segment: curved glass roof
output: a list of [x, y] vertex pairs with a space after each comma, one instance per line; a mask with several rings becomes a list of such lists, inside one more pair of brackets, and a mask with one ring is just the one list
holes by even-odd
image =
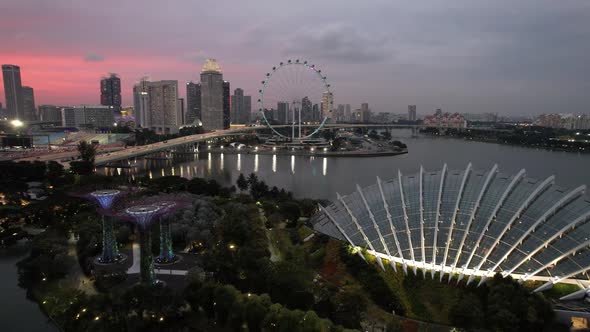
[[448, 273], [449, 278], [469, 276], [468, 283], [476, 276], [482, 277], [481, 283], [497, 272], [519, 279], [545, 280], [552, 283], [573, 279], [588, 279], [586, 271], [590, 269], [590, 200], [585, 194], [585, 186], [569, 189], [556, 186], [553, 176], [543, 179], [528, 178], [524, 170], [512, 175], [500, 173], [497, 165], [488, 170], [475, 170], [470, 163], [465, 169], [449, 170], [445, 165], [441, 170], [430, 172], [421, 168], [416, 174], [406, 175], [399, 173], [392, 179], [384, 181], [377, 178], [377, 183], [337, 198], [332, 204], [322, 207], [312, 220], [314, 229], [329, 236], [348, 242], [353, 246], [366, 248], [369, 252], [390, 262], [395, 269], [395, 263], [401, 264], [406, 272], [408, 265], [415, 270], [440, 272], [440, 280]]

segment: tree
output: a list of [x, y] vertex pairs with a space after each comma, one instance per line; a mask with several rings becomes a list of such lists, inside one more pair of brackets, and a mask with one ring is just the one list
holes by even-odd
[[78, 143], [77, 148], [77, 149], [80, 154], [80, 159], [83, 161], [90, 162], [93, 166], [94, 164], [96, 153], [96, 146], [93, 144], [91, 144], [86, 141], [83, 140]]
[[248, 190], [249, 184], [248, 180], [247, 180], [243, 174], [241, 172], [236, 182], [237, 186], [240, 190], [240, 191], [244, 191]]

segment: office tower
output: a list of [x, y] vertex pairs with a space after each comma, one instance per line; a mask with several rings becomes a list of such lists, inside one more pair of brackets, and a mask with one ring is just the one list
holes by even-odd
[[230, 84], [228, 81], [224, 81], [223, 84], [223, 129], [227, 129], [230, 128], [231, 118], [231, 111]]
[[248, 124], [251, 122], [251, 115], [252, 111], [251, 100], [251, 96], [244, 96], [244, 103], [242, 115], [241, 119], [241, 123]]
[[244, 96], [243, 90], [240, 88], [234, 89], [234, 94], [231, 98], [231, 122], [237, 124], [246, 124], [250, 122], [251, 106], [251, 96]]
[[180, 111], [178, 108], [178, 82], [175, 80], [165, 80], [161, 81], [149, 82], [148, 87], [148, 97], [149, 101], [148, 113], [147, 115], [149, 127], [158, 134], [172, 134], [177, 133], [179, 128], [181, 125], [181, 116]]
[[67, 107], [62, 108], [62, 126], [66, 127], [87, 128], [109, 128], [113, 126], [114, 122], [114, 107], [101, 105], [79, 105], [81, 106]]
[[6, 112], [8, 120], [15, 119], [24, 119], [24, 110], [22, 90], [20, 70], [20, 66], [5, 64], [2, 67], [5, 94], [6, 104]]
[[109, 77], [103, 77], [100, 84], [101, 94], [101, 105], [108, 106], [112, 106], [115, 112], [120, 113], [122, 103], [121, 92], [121, 82], [119, 77], [115, 73], [110, 73]]
[[311, 121], [314, 122], [318, 122], [323, 121], [322, 113], [321, 109], [321, 105], [317, 104], [313, 104], [312, 111]]
[[201, 83], [196, 83], [192, 82], [187, 83], [186, 101], [185, 124], [192, 124], [196, 121], [201, 119]]
[[327, 91], [322, 94], [321, 110], [321, 116], [315, 121], [321, 121], [325, 118], [327, 118], [327, 121], [331, 122], [333, 117], [333, 104], [334, 100], [333, 93], [328, 91]]
[[180, 124], [182, 125], [186, 124], [185, 121], [185, 103], [183, 98], [179, 98], [178, 101], [178, 106], [180, 117]]
[[148, 89], [149, 81], [147, 77], [143, 77], [139, 82], [135, 84], [133, 88], [134, 100], [134, 115], [137, 125], [142, 128], [149, 128], [148, 117], [148, 110], [149, 104]]
[[362, 103], [361, 106], [361, 122], [366, 123], [370, 122], [371, 114], [370, 110], [368, 106], [368, 103]]
[[411, 121], [416, 121], [416, 105], [408, 105], [408, 120]]
[[312, 103], [308, 97], [307, 96], [302, 99], [300, 107], [301, 107], [301, 113], [297, 112], [296, 112], [295, 116], [296, 118], [296, 122], [299, 122], [299, 114], [301, 114], [301, 121], [304, 122], [309, 122], [313, 121], [313, 107]]
[[289, 110], [289, 103], [285, 102], [278, 102], [277, 107], [277, 111], [278, 123], [281, 124], [288, 124], [291, 122], [289, 117], [288, 117], [290, 113]]
[[352, 122], [352, 115], [351, 108], [350, 104], [346, 104], [345, 107], [345, 121], [348, 122]]
[[27, 121], [33, 121], [37, 119], [34, 97], [34, 93], [33, 88], [26, 86], [22, 86], [23, 109], [23, 119]]
[[224, 90], [224, 84], [221, 70], [215, 59], [207, 59], [202, 68], [202, 71], [200, 76], [201, 82], [201, 119], [203, 126], [206, 130], [218, 130], [224, 128]]
[[139, 83], [134, 86], [134, 99], [136, 116], [136, 122], [143, 128], [148, 128], [153, 130], [158, 134], [173, 134], [178, 132], [182, 119], [178, 103], [178, 82], [175, 80], [149, 81], [144, 77]]
[[62, 121], [61, 108], [57, 106], [51, 105], [39, 105], [38, 110], [39, 120], [42, 122], [46, 122], [61, 123]]
[[334, 118], [336, 122], [344, 122], [345, 120], [345, 115], [344, 106], [343, 104], [339, 104], [336, 109], [336, 110]]

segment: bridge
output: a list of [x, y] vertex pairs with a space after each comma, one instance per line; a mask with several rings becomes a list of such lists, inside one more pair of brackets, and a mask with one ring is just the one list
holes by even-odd
[[[113, 162], [166, 151], [184, 146], [188, 146], [216, 139], [268, 129], [268, 126], [262, 126], [241, 127], [219, 130], [202, 134], [190, 135], [141, 146], [134, 146], [125, 148], [119, 147], [101, 151], [97, 155], [95, 159], [95, 165], [100, 166]], [[49, 152], [43, 155], [18, 159], [15, 161], [50, 161], [52, 160], [60, 162], [67, 168], [69, 168], [69, 161], [76, 159], [79, 154], [77, 151], [66, 151], [68, 152], [54, 153]], [[415, 125], [383, 124], [326, 124], [323, 129], [372, 128], [417, 128], [423, 126]], [[302, 128], [316, 128], [318, 125], [302, 125]], [[280, 125], [273, 128], [291, 128], [291, 125]]]

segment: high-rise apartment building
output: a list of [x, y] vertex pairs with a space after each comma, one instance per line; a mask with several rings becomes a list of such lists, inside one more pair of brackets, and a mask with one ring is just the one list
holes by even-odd
[[416, 121], [417, 118], [416, 113], [416, 105], [408, 105], [408, 120], [411, 121]]
[[187, 82], [186, 101], [185, 124], [191, 125], [196, 121], [201, 120], [201, 83], [196, 83], [192, 82]]
[[244, 96], [244, 91], [240, 88], [234, 89], [234, 94], [231, 99], [231, 109], [232, 107], [231, 116], [231, 122], [235, 124], [246, 124], [250, 122], [251, 106], [251, 96]]
[[114, 73], [110, 73], [109, 77], [102, 77], [100, 85], [101, 95], [100, 99], [101, 101], [101, 105], [108, 106], [112, 106], [115, 112], [119, 113], [121, 108], [122, 103], [121, 92], [121, 81], [119, 77]]
[[33, 121], [37, 119], [37, 114], [35, 106], [34, 93], [33, 88], [26, 86], [22, 86], [23, 109], [23, 119], [27, 121]]
[[184, 98], [179, 98], [178, 101], [178, 108], [180, 115], [180, 124], [182, 125], [186, 124], [185, 121], [185, 102]]
[[345, 121], [347, 122], [351, 122], [353, 121], [352, 116], [351, 108], [350, 104], [346, 104], [345, 107]]
[[136, 118], [136, 122], [143, 128], [148, 128], [153, 130], [158, 134], [170, 134], [177, 133], [179, 128], [182, 124], [182, 115], [178, 103], [178, 82], [175, 80], [167, 80], [150, 82], [143, 78], [139, 83], [134, 86], [134, 99]]
[[361, 122], [366, 123], [370, 122], [371, 120], [371, 112], [368, 106], [368, 103], [362, 103], [361, 106]]
[[333, 121], [333, 111], [334, 97], [332, 92], [327, 91], [325, 92], [324, 92], [322, 96], [321, 109], [321, 115], [319, 121], [321, 121], [325, 118], [327, 118], [328, 123]]
[[201, 81], [201, 119], [204, 129], [209, 130], [218, 130], [224, 128], [224, 83], [221, 70], [215, 59], [207, 59], [204, 65], [203, 65], [200, 77]]
[[224, 81], [223, 84], [223, 129], [227, 129], [230, 128], [231, 120], [231, 101], [230, 88], [230, 84], [228, 81]]
[[4, 87], [6, 103], [6, 114], [8, 119], [25, 119], [24, 115], [24, 111], [20, 67], [15, 65], [5, 64], [2, 67]]
[[291, 123], [292, 119], [289, 118], [289, 113], [290, 115], [289, 108], [289, 103], [285, 102], [278, 102], [277, 107], [277, 114], [278, 118], [277, 120], [279, 124], [287, 124]]

